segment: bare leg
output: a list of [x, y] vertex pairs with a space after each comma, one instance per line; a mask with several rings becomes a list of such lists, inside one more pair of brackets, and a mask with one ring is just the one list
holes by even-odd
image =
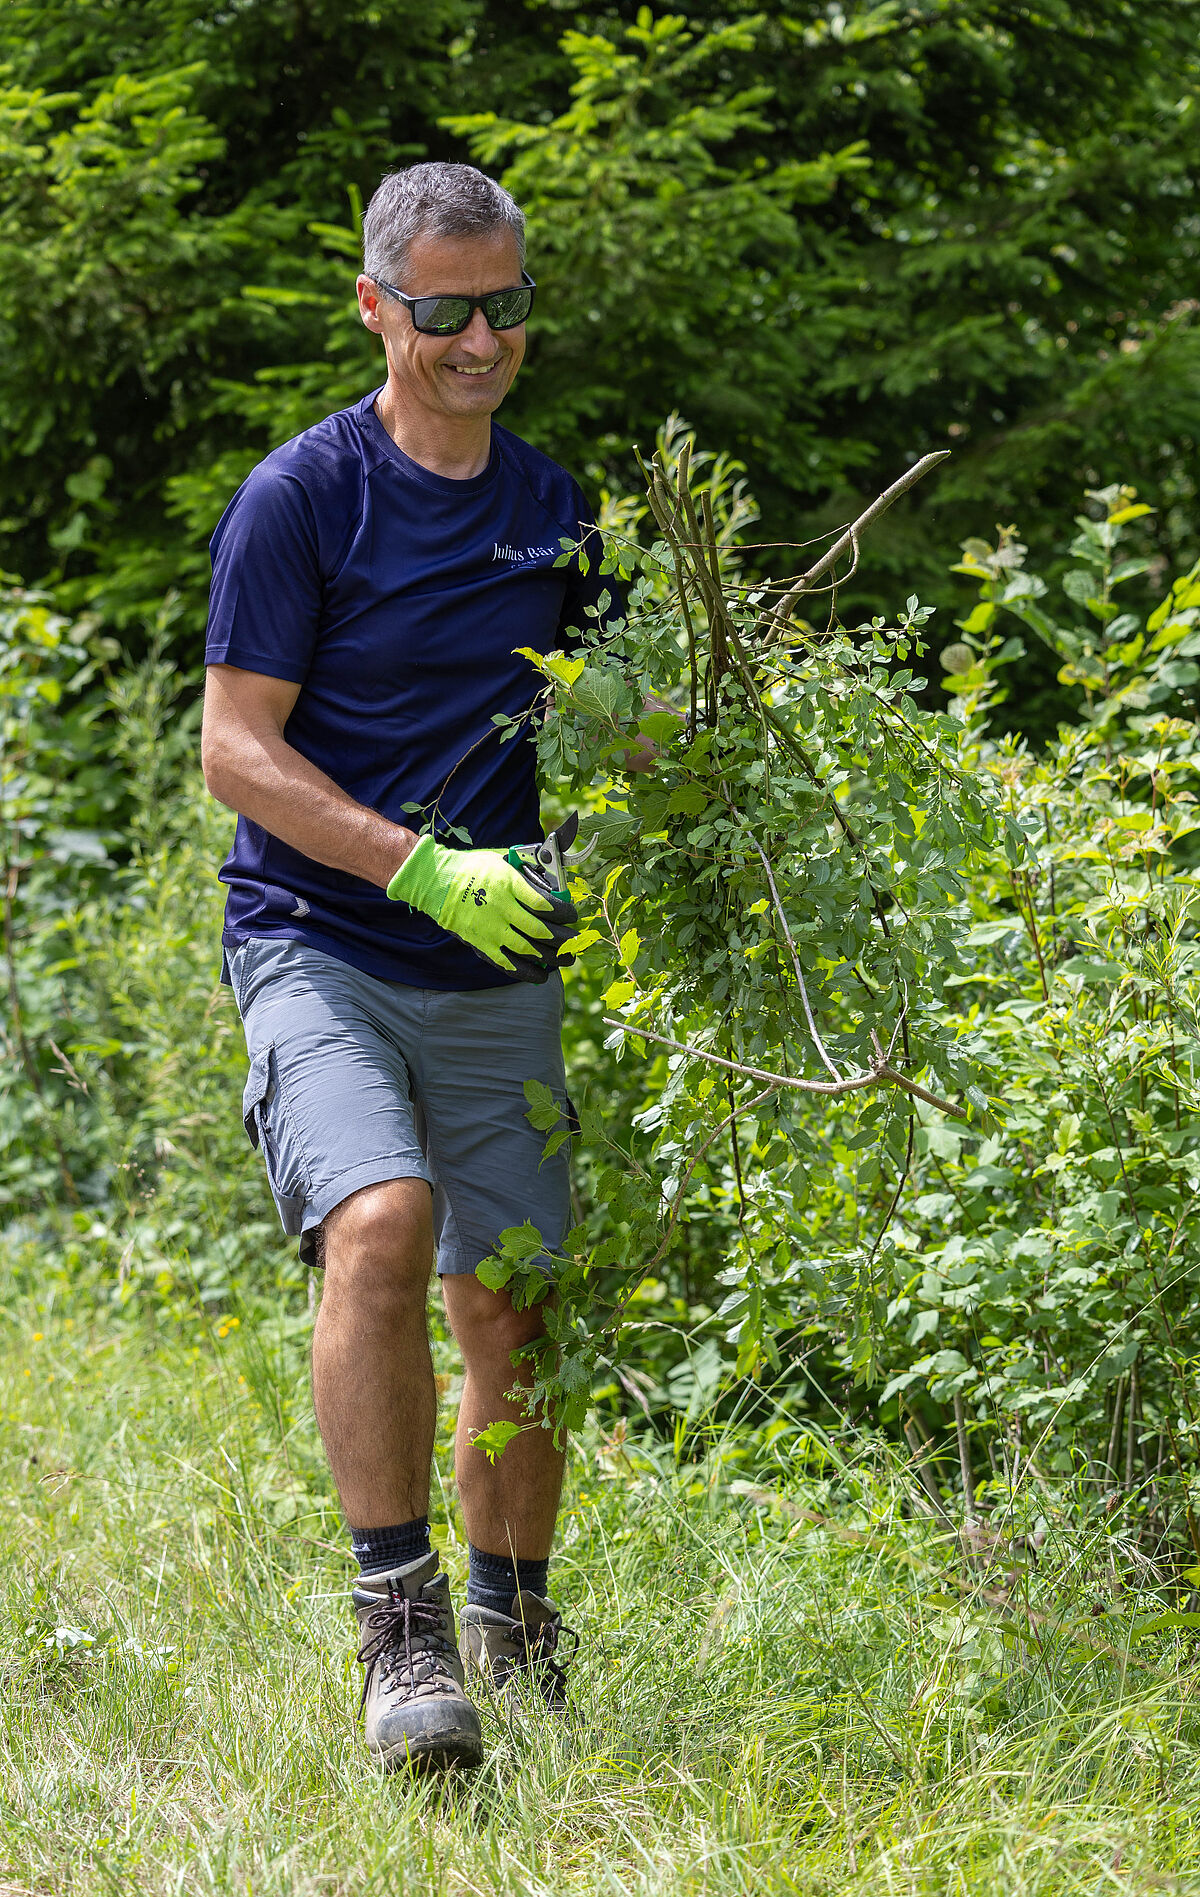
[[528, 1426], [512, 1441], [494, 1465], [472, 1443], [472, 1433], [500, 1419], [527, 1426], [530, 1420], [519, 1406], [505, 1401], [505, 1394], [518, 1380], [528, 1382], [527, 1371], [514, 1369], [509, 1353], [541, 1333], [543, 1325], [540, 1308], [516, 1313], [506, 1292], [491, 1292], [471, 1274], [445, 1276], [441, 1282], [448, 1318], [464, 1359], [465, 1379], [458, 1419], [455, 1451], [457, 1486], [470, 1542], [483, 1551], [530, 1560], [544, 1559], [550, 1552], [557, 1516], [565, 1457], [554, 1445], [552, 1431]]
[[431, 1192], [424, 1180], [404, 1179], [364, 1188], [335, 1208], [324, 1224], [325, 1282], [313, 1340], [313, 1392], [318, 1424], [346, 1519], [355, 1528], [379, 1527], [408, 1521], [428, 1513], [430, 1472], [436, 1420], [436, 1397], [426, 1323], [426, 1301], [433, 1254]]

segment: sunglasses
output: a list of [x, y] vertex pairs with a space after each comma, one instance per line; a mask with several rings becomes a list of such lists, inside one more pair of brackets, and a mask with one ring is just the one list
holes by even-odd
[[408, 308], [416, 331], [424, 334], [450, 336], [460, 333], [468, 326], [476, 309], [482, 309], [489, 328], [495, 332], [511, 329], [525, 322], [532, 307], [536, 285], [523, 269], [521, 287], [506, 288], [475, 297], [460, 295], [435, 295], [410, 297], [388, 282], [377, 278], [372, 279], [378, 288]]

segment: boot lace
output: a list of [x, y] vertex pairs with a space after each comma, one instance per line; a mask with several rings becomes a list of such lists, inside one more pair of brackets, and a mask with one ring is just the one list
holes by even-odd
[[409, 1693], [436, 1693], [453, 1691], [453, 1681], [445, 1675], [444, 1659], [452, 1650], [445, 1636], [445, 1611], [434, 1603], [399, 1595], [389, 1599], [366, 1615], [361, 1625], [372, 1634], [358, 1651], [357, 1658], [366, 1668], [359, 1713], [364, 1709], [376, 1669], [380, 1669], [385, 1680], [395, 1680], [407, 1673]]
[[[536, 1681], [547, 1701], [553, 1704], [566, 1699], [566, 1670], [575, 1656], [580, 1638], [576, 1630], [564, 1625], [560, 1617], [556, 1616], [531, 1627], [518, 1619], [513, 1626], [511, 1636], [517, 1651], [513, 1665], [523, 1671]], [[573, 1643], [568, 1656], [558, 1657], [558, 1647], [561, 1636], [568, 1636]]]

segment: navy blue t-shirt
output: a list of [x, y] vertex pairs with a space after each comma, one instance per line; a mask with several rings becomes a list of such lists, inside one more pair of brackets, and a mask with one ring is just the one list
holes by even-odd
[[[374, 413], [376, 391], [271, 452], [235, 495], [211, 539], [213, 570], [206, 658], [300, 684], [285, 740], [359, 802], [416, 831], [431, 827], [440, 841], [454, 842], [448, 824], [466, 832], [475, 846], [508, 846], [541, 838], [535, 748], [528, 731], [503, 743], [493, 714], [517, 717], [533, 708], [543, 681], [516, 646], [546, 652], [565, 647], [611, 582], [600, 576], [598, 535], [584, 576], [577, 561], [556, 569], [564, 538], [574, 544], [595, 527], [580, 487], [554, 462], [494, 424], [489, 465], [478, 477], [455, 481], [422, 468], [399, 449]], [[510, 980], [420, 913], [363, 880], [319, 864], [239, 816], [234, 845], [219, 875], [228, 886], [223, 943], [228, 950], [254, 936], [299, 939], [381, 978], [448, 991], [492, 987]]]

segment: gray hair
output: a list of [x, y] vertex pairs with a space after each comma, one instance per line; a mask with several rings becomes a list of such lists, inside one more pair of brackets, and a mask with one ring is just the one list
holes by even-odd
[[508, 228], [515, 236], [522, 266], [525, 260], [525, 215], [504, 187], [471, 165], [430, 161], [385, 176], [370, 200], [363, 221], [364, 274], [403, 286], [410, 245], [417, 236], [461, 237]]

